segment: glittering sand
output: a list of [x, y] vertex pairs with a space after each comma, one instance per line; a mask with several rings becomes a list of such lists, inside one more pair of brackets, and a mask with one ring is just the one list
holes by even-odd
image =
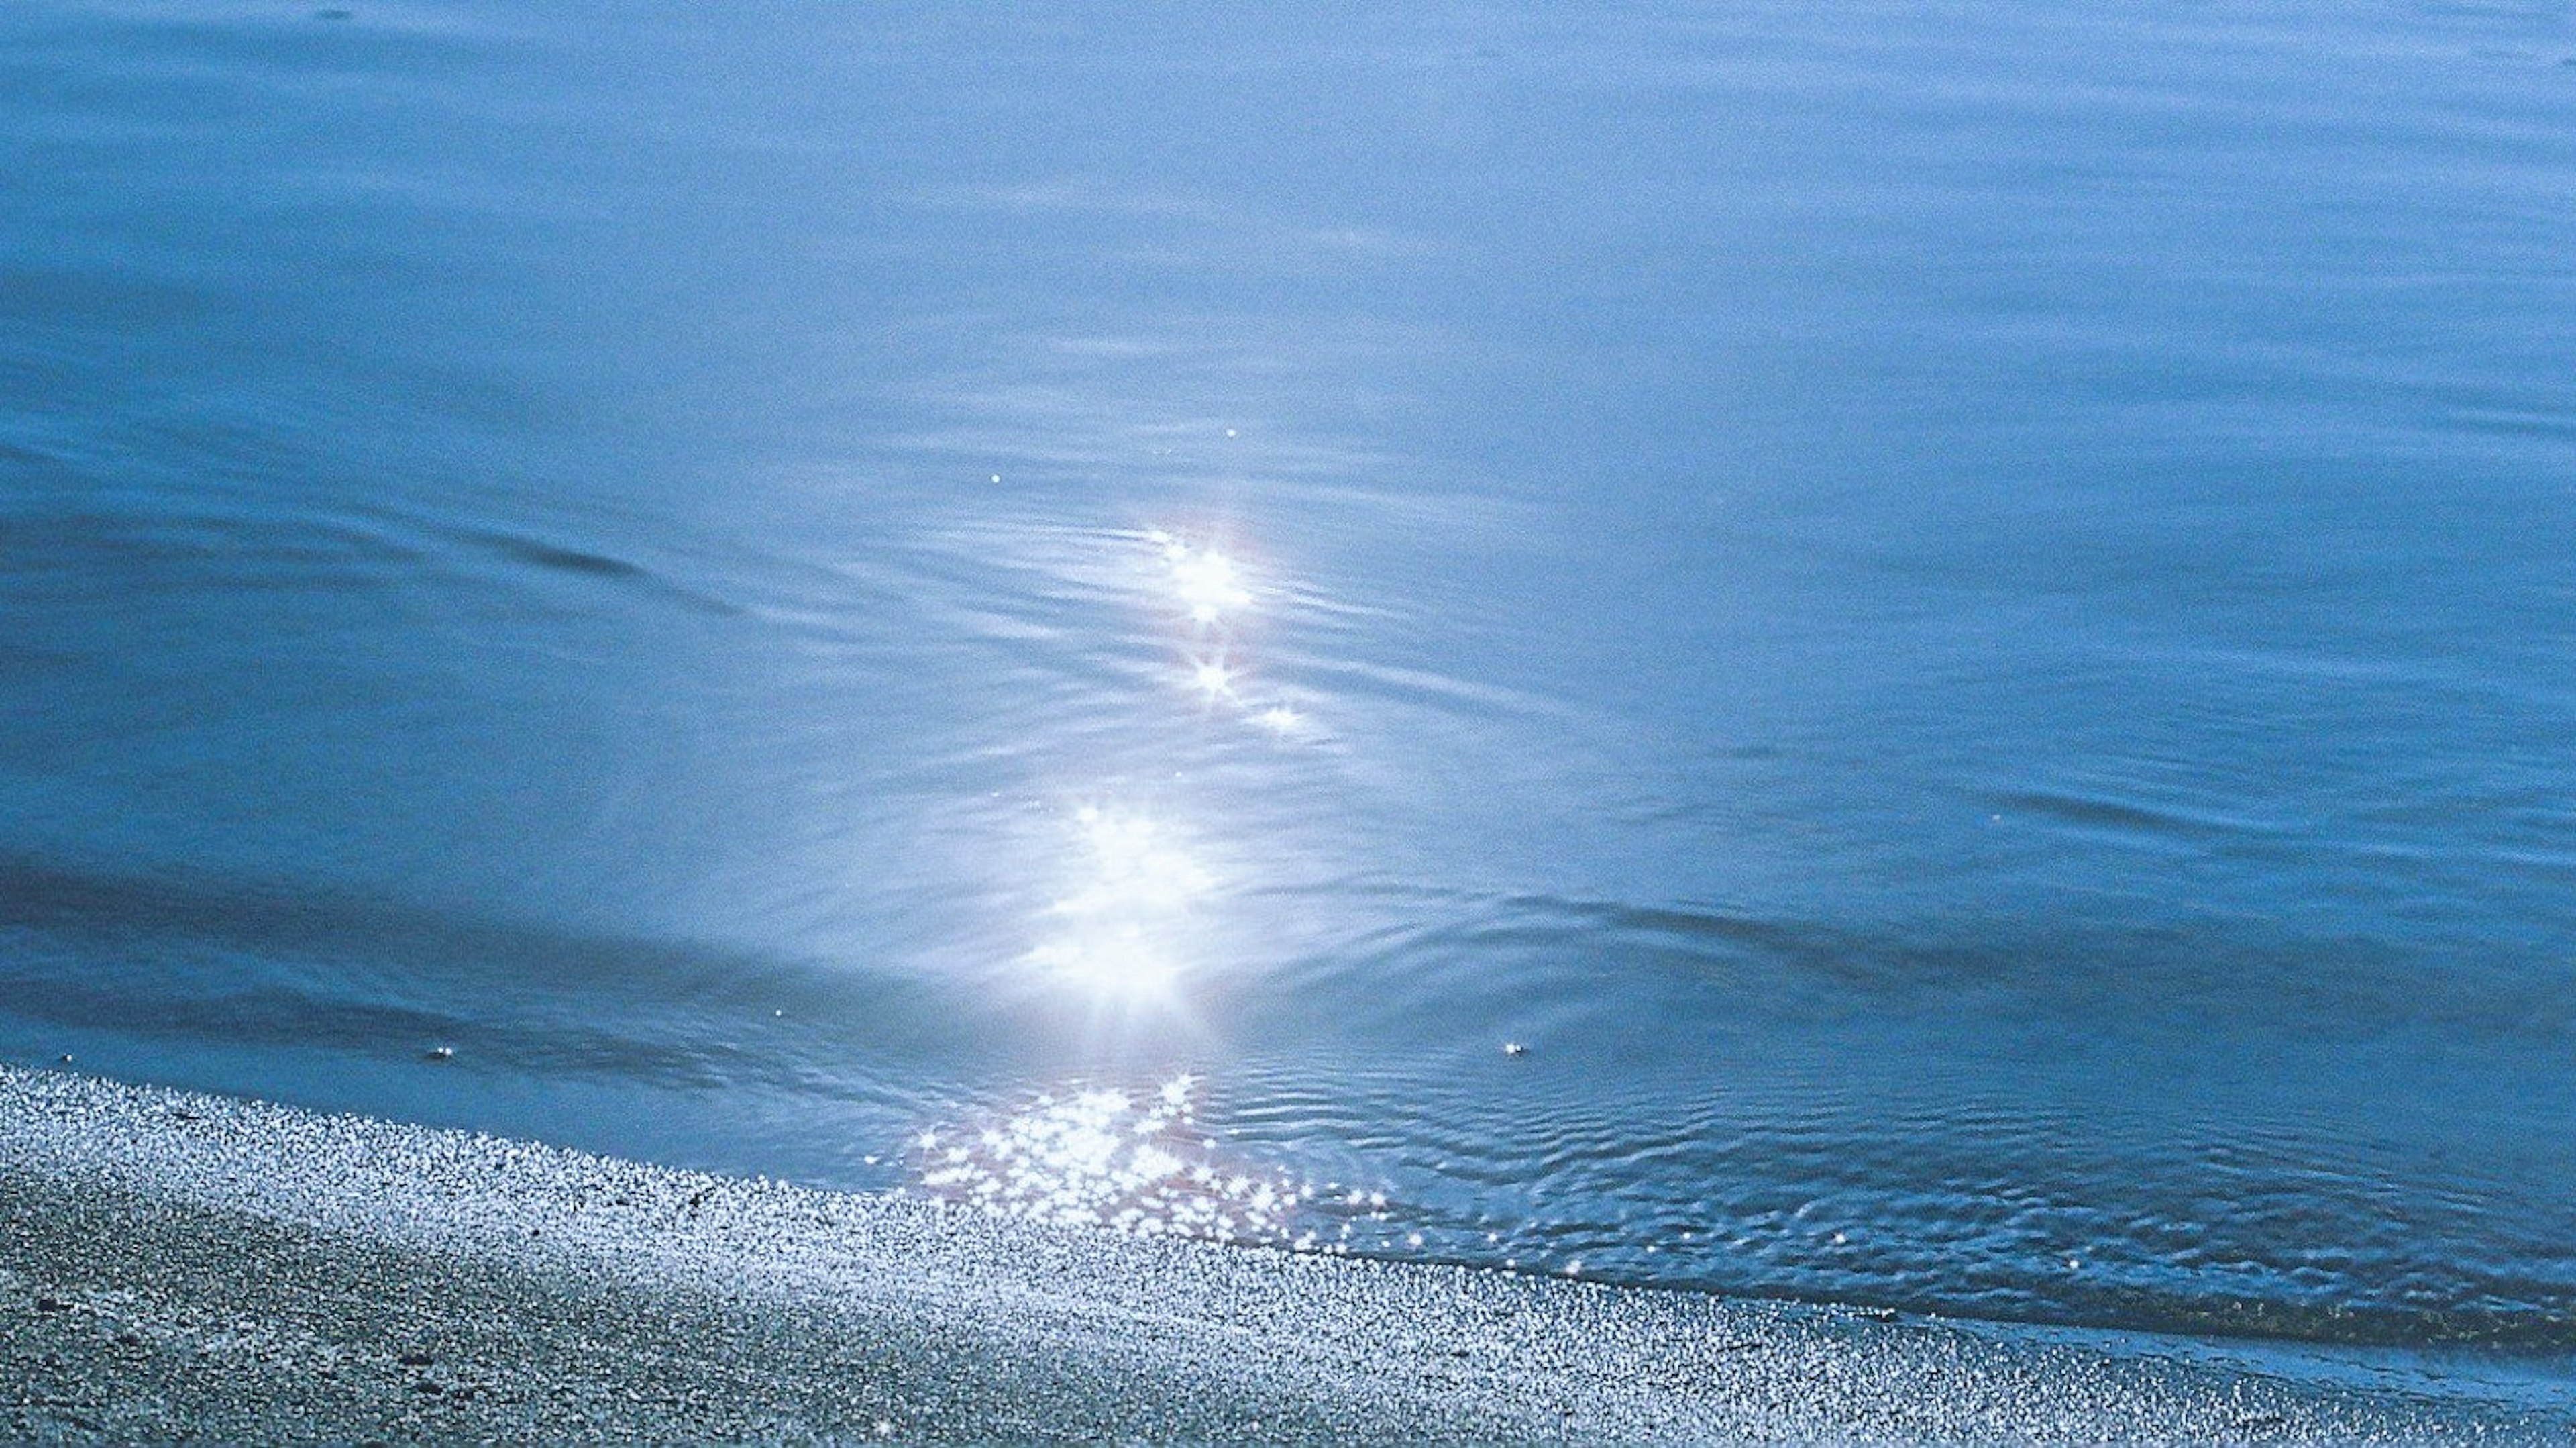
[[0, 1440], [566, 1439], [1384, 1441], [2567, 1442], [2576, 1412], [2452, 1379], [2293, 1353], [1906, 1320], [1447, 1268], [1314, 1257], [1012, 1222], [971, 1210], [694, 1175], [490, 1139], [0, 1067]]

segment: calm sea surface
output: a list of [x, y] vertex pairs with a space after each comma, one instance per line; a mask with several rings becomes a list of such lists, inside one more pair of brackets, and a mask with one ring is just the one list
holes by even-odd
[[642, 8], [552, 0], [12, 0], [0, 14], [0, 1055], [712, 1167], [1267, 1243], [2009, 1319], [2563, 1355], [2576, 1346], [2576, 22], [2566, 0], [1303, 6], [794, 3]]

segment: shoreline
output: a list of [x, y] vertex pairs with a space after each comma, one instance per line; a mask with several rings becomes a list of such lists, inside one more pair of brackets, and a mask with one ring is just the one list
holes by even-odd
[[1431, 1265], [1317, 1257], [1019, 1222], [903, 1198], [863, 1197], [660, 1168], [538, 1145], [0, 1065], [0, 1384], [0, 1438], [14, 1441], [500, 1439], [1035, 1441], [2560, 1442], [2576, 1437], [2576, 1411], [2277, 1351], [1908, 1318]]

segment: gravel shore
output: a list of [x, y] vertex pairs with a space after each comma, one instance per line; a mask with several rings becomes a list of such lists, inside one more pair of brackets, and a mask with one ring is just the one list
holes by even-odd
[[0, 1438], [15, 1441], [560, 1440], [948, 1441], [2571, 1442], [2576, 1410], [2446, 1389], [2441, 1378], [2318, 1365], [2263, 1368], [2261, 1352], [1951, 1324], [1438, 1267], [1332, 1259], [1032, 1226], [956, 1209], [678, 1172], [500, 1140], [0, 1066]]

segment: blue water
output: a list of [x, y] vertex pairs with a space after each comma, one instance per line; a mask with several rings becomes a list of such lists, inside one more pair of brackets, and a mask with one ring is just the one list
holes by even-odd
[[1303, 1247], [2086, 1326], [2576, 1353], [2576, 18], [2566, 3], [1681, 3], [1589, 7], [750, 5], [653, 11], [559, 0], [15, 0], [0, 16], [0, 1055], [748, 1172]]

